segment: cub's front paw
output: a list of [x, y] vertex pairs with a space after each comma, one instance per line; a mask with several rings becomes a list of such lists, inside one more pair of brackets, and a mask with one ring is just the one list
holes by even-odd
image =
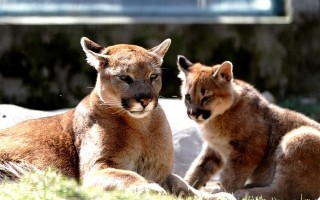
[[237, 190], [234, 194], [235, 198], [240, 200], [241, 199], [249, 199], [248, 196], [248, 192], [245, 190], [239, 189], [241, 190]]
[[148, 184], [136, 186], [131, 186], [126, 190], [129, 192], [138, 193], [136, 194], [149, 193], [154, 193], [158, 194], [163, 195], [167, 194], [165, 190], [159, 185], [156, 183], [150, 183]]

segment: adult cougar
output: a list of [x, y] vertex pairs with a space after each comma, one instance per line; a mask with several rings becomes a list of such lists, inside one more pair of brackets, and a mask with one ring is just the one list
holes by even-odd
[[118, 190], [165, 192], [200, 196], [205, 195], [209, 198], [214, 196], [202, 193], [192, 188], [178, 176], [172, 174], [173, 156], [173, 148], [171, 131], [164, 113], [158, 102], [158, 98], [161, 87], [161, 65], [165, 54], [170, 46], [171, 40], [167, 39], [154, 48], [147, 50], [139, 46], [124, 44], [110, 46], [105, 48], [83, 36], [81, 43], [83, 49], [86, 54], [88, 63], [94, 67], [98, 73], [95, 86], [90, 95], [86, 97], [74, 108], [61, 115], [25, 121], [14, 126], [0, 131], [0, 177], [8, 176], [14, 179], [16, 174], [33, 167], [41, 169], [53, 166], [63, 174], [82, 182], [86, 186], [99, 186], [107, 190], [118, 189]]

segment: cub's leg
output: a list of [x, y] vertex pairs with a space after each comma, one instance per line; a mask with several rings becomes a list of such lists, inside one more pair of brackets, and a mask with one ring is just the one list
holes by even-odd
[[222, 172], [220, 176], [220, 180], [222, 185], [227, 192], [235, 192], [235, 191], [243, 188], [245, 184], [248, 179], [253, 173], [256, 168], [257, 164], [261, 161], [264, 155], [265, 145], [258, 145], [254, 142], [251, 143], [247, 141], [246, 144], [242, 144], [239, 142], [233, 142], [232, 145], [233, 150], [229, 156], [225, 164]]
[[165, 194], [165, 190], [159, 185], [156, 183], [150, 182], [135, 172], [127, 170], [116, 169], [114, 168], [110, 168], [102, 164], [102, 165], [96, 167], [86, 174], [84, 175], [83, 180], [83, 186], [86, 187], [97, 186], [102, 187], [105, 191], [116, 190], [122, 190], [139, 193], [148, 192], [160, 193]]
[[235, 196], [239, 198], [246, 196], [261, 196], [266, 199], [270, 199], [274, 198], [281, 199], [317, 199], [320, 195], [320, 164], [319, 160], [320, 156], [320, 131], [310, 127], [301, 127], [290, 132], [285, 136], [278, 147], [277, 158], [277, 164], [275, 177], [272, 183], [269, 187], [255, 188], [236, 191]]
[[215, 173], [222, 167], [223, 163], [221, 158], [219, 154], [212, 149], [206, 144], [204, 144], [202, 150], [198, 156], [193, 162], [186, 174], [184, 179], [192, 186], [197, 189], [198, 189], [206, 185], [206, 184]]

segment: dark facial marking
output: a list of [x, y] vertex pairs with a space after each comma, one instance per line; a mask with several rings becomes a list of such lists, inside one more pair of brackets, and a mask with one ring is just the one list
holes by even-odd
[[211, 116], [211, 112], [208, 110], [202, 110], [202, 116], [204, 120], [205, 118], [205, 120], [209, 118]]
[[125, 98], [122, 98], [121, 100], [121, 104], [124, 109], [129, 109], [129, 99]]
[[191, 109], [188, 109], [187, 113], [190, 118], [190, 114], [191, 116], [195, 116], [196, 120], [197, 119], [202, 115], [202, 118], [206, 120], [207, 119], [211, 116], [211, 112], [209, 110], [197, 109], [192, 109], [192, 112]]
[[212, 97], [209, 96], [205, 96], [207, 97], [203, 97], [201, 100], [200, 104], [202, 105]]
[[122, 81], [127, 82], [125, 83], [130, 84], [134, 81], [133, 80], [130, 76], [124, 75], [119, 75], [118, 78]]

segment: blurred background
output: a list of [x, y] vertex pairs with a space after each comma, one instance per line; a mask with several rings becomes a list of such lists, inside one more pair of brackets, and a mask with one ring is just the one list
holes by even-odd
[[242, 79], [254, 85], [259, 91], [272, 93], [276, 104], [302, 112], [319, 121], [320, 113], [320, 0], [172, 0], [95, 0], [91, 1], [77, 0], [0, 0], [0, 104], [13, 104], [34, 109], [49, 110], [74, 107], [85, 95], [89, 94], [95, 82], [96, 71], [86, 63], [85, 56], [80, 45], [80, 37], [85, 36], [104, 46], [122, 43], [136, 44], [147, 48], [151, 48], [167, 38], [172, 38], [172, 44], [163, 62], [163, 87], [161, 95], [164, 98], [180, 98], [179, 90], [180, 81], [177, 77], [176, 57], [180, 54], [185, 55], [190, 61], [211, 65], [230, 60], [234, 65], [234, 74], [236, 78]]

